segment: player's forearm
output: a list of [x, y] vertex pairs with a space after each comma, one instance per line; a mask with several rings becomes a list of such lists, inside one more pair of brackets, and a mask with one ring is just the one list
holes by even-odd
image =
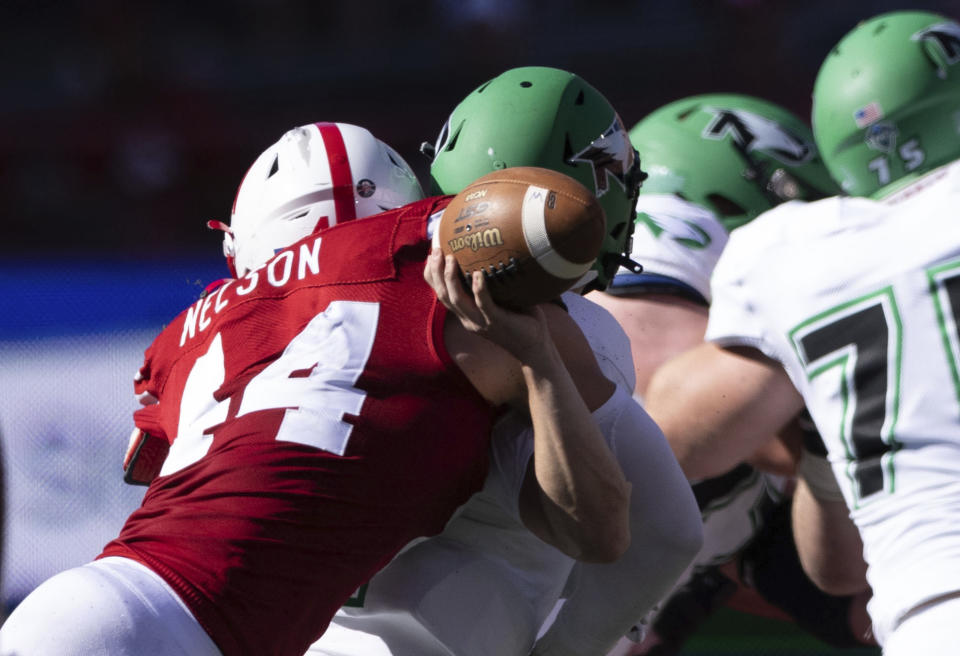
[[699, 345], [668, 362], [653, 375], [646, 398], [646, 408], [665, 433], [683, 470], [689, 479], [695, 480], [722, 475], [751, 456], [804, 407], [802, 399], [779, 364], [754, 351], [725, 349], [709, 342]]
[[[829, 469], [814, 476], [809, 460], [812, 456], [805, 452], [800, 477], [793, 497], [792, 518], [797, 549], [804, 570], [813, 582], [825, 592], [836, 595], [856, 594], [868, 589], [862, 541], [838, 488], [832, 494], [825, 483], [809, 482], [806, 477], [827, 481], [833, 476]], [[824, 459], [821, 467], [829, 467]]]
[[630, 539], [628, 524], [630, 486], [555, 350], [532, 362], [528, 361], [523, 367], [534, 434], [534, 470], [539, 489], [537, 507], [542, 512], [541, 537], [575, 558], [601, 562], [615, 559], [626, 549]]

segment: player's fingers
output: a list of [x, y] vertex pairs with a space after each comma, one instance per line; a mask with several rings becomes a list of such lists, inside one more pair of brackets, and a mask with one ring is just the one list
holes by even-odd
[[475, 271], [471, 281], [472, 285], [473, 299], [476, 306], [486, 325], [490, 325], [493, 321], [497, 313], [501, 311], [499, 307], [493, 299], [489, 289], [488, 281], [481, 271]]
[[438, 298], [445, 306], [450, 307], [449, 296], [443, 278], [443, 259], [439, 249], [433, 249], [427, 259], [424, 270], [424, 278], [434, 291]]
[[424, 278], [432, 287], [440, 302], [463, 321], [462, 311], [458, 304], [456, 299], [451, 296], [451, 290], [456, 291], [456, 287], [451, 285], [448, 279], [450, 271], [449, 263], [440, 250], [436, 249], [431, 252], [424, 270]]
[[457, 315], [468, 329], [475, 330], [481, 317], [471, 295], [467, 291], [461, 280], [461, 272], [454, 256], [446, 254], [443, 272], [445, 287], [451, 303], [450, 307]]
[[452, 255], [445, 255], [441, 270], [443, 278], [445, 292], [450, 299], [454, 307], [459, 308], [462, 304], [462, 286], [459, 280], [460, 273], [458, 264]]

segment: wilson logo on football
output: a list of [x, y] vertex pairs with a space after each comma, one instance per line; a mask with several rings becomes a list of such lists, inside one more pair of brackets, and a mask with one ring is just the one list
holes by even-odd
[[481, 248], [500, 246], [504, 244], [501, 233], [500, 228], [489, 228], [468, 235], [457, 237], [448, 241], [451, 253], [455, 253], [465, 248], [469, 248], [475, 252]]

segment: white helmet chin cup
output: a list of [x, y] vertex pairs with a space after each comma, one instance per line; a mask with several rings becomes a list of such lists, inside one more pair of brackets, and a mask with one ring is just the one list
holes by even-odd
[[244, 178], [237, 192], [230, 223], [236, 275], [240, 277], [263, 264], [278, 251], [319, 230], [337, 223], [373, 215], [423, 198], [423, 193], [413, 171], [398, 153], [363, 128], [345, 123], [314, 123], [290, 130], [258, 157]]

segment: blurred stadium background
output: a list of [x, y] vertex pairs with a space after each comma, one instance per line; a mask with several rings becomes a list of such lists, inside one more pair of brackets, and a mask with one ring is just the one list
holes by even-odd
[[[514, 65], [550, 65], [579, 73], [608, 97], [629, 127], [650, 110], [682, 96], [708, 91], [756, 94], [808, 116], [813, 79], [826, 52], [859, 20], [886, 10], [914, 7], [960, 16], [960, 1], [814, 0], [370, 0], [366, 2], [271, 0], [124, 2], [117, 0], [10, 0], [0, 4], [0, 213], [0, 446], [6, 461], [6, 512], [0, 599], [9, 609], [47, 575], [93, 558], [144, 492], [120, 483], [120, 464], [134, 409], [131, 380], [145, 347], [167, 319], [194, 300], [206, 283], [225, 274], [218, 235], [204, 228], [207, 219], [227, 220], [236, 186], [254, 157], [288, 128], [320, 119], [361, 124], [398, 149], [425, 181], [427, 162], [417, 153], [420, 142], [433, 140], [454, 105], [481, 82]], [[785, 624], [724, 611], [701, 630], [684, 654], [875, 654], [875, 650], [833, 651]]]

